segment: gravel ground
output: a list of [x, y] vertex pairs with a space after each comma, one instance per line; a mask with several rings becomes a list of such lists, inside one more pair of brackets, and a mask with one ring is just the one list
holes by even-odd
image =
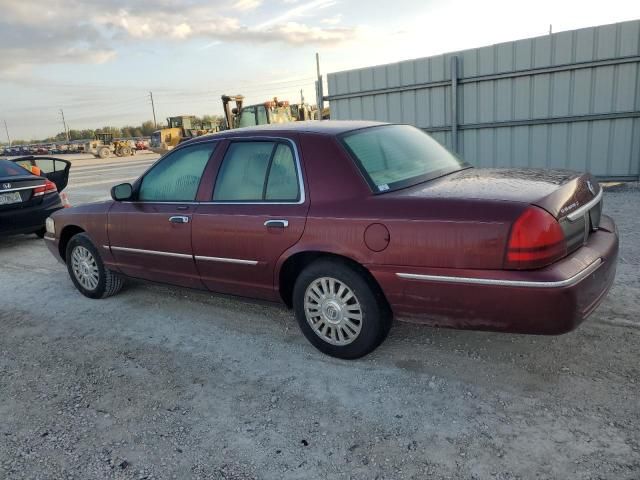
[[357, 361], [342, 361], [319, 354], [300, 334], [290, 312], [283, 309], [166, 287], [133, 282], [116, 297], [100, 301], [88, 300], [75, 291], [63, 266], [54, 262], [41, 240], [25, 236], [0, 240], [0, 478], [76, 479], [129, 478], [294, 479], [436, 479], [453, 478], [476, 479], [640, 479], [640, 371], [638, 360], [640, 329], [640, 186], [633, 184], [611, 187], [605, 195], [605, 212], [615, 218], [621, 232], [621, 256], [616, 284], [603, 304], [579, 330], [556, 338], [432, 329], [396, 322], [387, 341], [375, 353]]

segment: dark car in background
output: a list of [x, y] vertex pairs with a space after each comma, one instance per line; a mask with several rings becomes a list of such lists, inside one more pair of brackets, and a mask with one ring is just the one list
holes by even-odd
[[40, 236], [44, 236], [46, 219], [56, 211], [65, 206], [59, 193], [65, 188], [68, 182], [70, 162], [54, 158], [30, 156], [11, 160], [0, 160], [0, 235], [35, 233]]
[[574, 329], [600, 304], [615, 278], [619, 238], [613, 221], [602, 213], [602, 189], [591, 174], [557, 170], [475, 169], [455, 156], [428, 135], [414, 127], [366, 122], [325, 121], [270, 125], [223, 132], [185, 142], [161, 158], [134, 183], [114, 186], [111, 201], [82, 206], [54, 213], [45, 237], [50, 251], [65, 263], [76, 288], [88, 298], [102, 298], [118, 292], [125, 276], [292, 305], [302, 333], [321, 351], [342, 358], [355, 358], [370, 352], [385, 339], [394, 317], [442, 327], [540, 334], [560, 334]]

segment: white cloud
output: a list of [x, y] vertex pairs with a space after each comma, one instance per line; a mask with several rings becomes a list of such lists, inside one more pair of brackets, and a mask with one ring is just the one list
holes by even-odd
[[321, 20], [321, 23], [327, 25], [336, 25], [342, 22], [342, 14], [338, 14], [331, 17], [325, 18]]
[[244, 11], [252, 10], [258, 7], [262, 4], [262, 0], [238, 0], [234, 6], [234, 8], [239, 10]]

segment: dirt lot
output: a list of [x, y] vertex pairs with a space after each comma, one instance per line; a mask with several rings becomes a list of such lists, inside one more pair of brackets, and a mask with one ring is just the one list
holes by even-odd
[[454, 478], [475, 479], [640, 479], [640, 188], [637, 184], [612, 188], [605, 193], [605, 211], [617, 221], [621, 235], [621, 255], [616, 283], [605, 302], [579, 330], [559, 337], [540, 337], [431, 329], [396, 323], [386, 343], [370, 356], [350, 363], [323, 356], [305, 341], [287, 310], [167, 287], [134, 283], [116, 297], [100, 301], [88, 300], [75, 291], [62, 265], [55, 263], [42, 241], [28, 236], [0, 240], [0, 478], [77, 478], [348, 479]]

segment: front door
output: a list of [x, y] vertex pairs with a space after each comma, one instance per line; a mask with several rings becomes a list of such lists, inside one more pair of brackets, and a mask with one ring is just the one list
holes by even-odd
[[138, 278], [196, 288], [203, 288], [194, 261], [191, 243], [193, 213], [195, 212], [195, 199], [203, 172], [215, 148], [215, 143], [208, 142], [179, 148], [166, 156], [149, 170], [137, 184], [132, 202], [115, 202], [109, 213], [108, 232], [110, 247], [119, 268], [124, 274]]
[[275, 266], [282, 253], [295, 244], [302, 235], [305, 226], [308, 203], [305, 192], [300, 162], [295, 144], [291, 140], [266, 138], [258, 140], [233, 140], [229, 143], [218, 172], [210, 202], [200, 203], [193, 216], [193, 249], [197, 267], [204, 284], [212, 291], [230, 294], [275, 300], [274, 279]]

